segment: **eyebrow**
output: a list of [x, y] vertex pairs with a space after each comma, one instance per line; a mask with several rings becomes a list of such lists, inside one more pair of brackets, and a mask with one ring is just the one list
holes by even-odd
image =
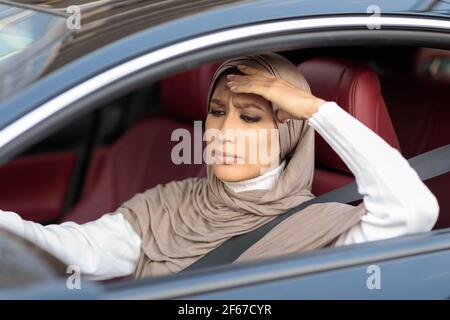
[[211, 103], [214, 103], [219, 105], [223, 107], [225, 107], [226, 106], [224, 102], [222, 100], [215, 98], [214, 97], [211, 101]]
[[264, 108], [259, 105], [254, 103], [243, 102], [241, 103], [235, 103], [235, 107], [240, 108], [255, 108], [264, 111]]
[[[240, 103], [235, 103], [235, 107], [240, 108], [247, 108], [251, 107], [259, 109], [263, 111], [264, 111], [263, 107], [262, 107], [259, 105], [254, 103], [242, 102], [238, 102]], [[222, 100], [215, 98], [214, 97], [211, 101], [211, 103], [214, 103], [219, 105], [223, 107], [227, 106], [226, 105]]]

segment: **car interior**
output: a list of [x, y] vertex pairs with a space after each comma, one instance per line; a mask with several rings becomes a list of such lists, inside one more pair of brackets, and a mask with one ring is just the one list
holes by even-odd
[[[171, 150], [178, 141], [170, 141], [173, 129], [184, 128], [193, 133], [195, 120], [204, 120], [206, 116], [206, 97], [211, 79], [220, 62], [215, 62], [178, 73], [127, 94], [78, 119], [34, 146], [0, 168], [0, 208], [18, 213], [25, 219], [45, 224], [72, 221], [83, 223], [96, 219], [105, 213], [114, 212], [121, 204], [135, 195], [159, 184], [191, 177], [202, 177], [206, 175], [205, 164], [173, 164], [170, 157]], [[450, 51], [438, 49], [396, 46], [368, 46], [303, 49], [278, 52], [297, 65], [310, 84], [313, 94], [327, 100], [333, 100], [408, 158], [450, 143], [450, 130], [446, 122], [450, 117]], [[354, 181], [352, 173], [320, 136], [316, 134], [316, 166], [312, 193], [319, 195]], [[426, 184], [439, 200], [440, 214], [435, 229], [450, 228], [450, 199], [447, 194], [450, 184], [450, 173], [427, 180]]]

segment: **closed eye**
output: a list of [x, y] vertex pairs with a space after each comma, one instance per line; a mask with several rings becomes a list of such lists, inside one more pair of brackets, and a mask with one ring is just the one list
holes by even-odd
[[246, 122], [252, 123], [257, 122], [261, 120], [261, 117], [254, 117], [246, 115], [241, 115], [240, 118]]
[[215, 117], [219, 117], [225, 115], [225, 112], [221, 110], [217, 110], [211, 109], [210, 108], [209, 113]]

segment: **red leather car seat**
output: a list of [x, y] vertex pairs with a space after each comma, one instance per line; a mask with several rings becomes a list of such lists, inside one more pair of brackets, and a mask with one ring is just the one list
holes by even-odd
[[[206, 99], [211, 79], [218, 65], [211, 64], [167, 78], [160, 83], [160, 94], [163, 111], [163, 115], [150, 117], [140, 121], [110, 147], [99, 148], [94, 154], [81, 198], [74, 208], [63, 220], [82, 223], [96, 219], [105, 213], [114, 211], [124, 202], [133, 197], [136, 193], [144, 191], [157, 185], [190, 177], [203, 176], [207, 173], [204, 164], [187, 164], [175, 165], [171, 159], [171, 150], [179, 141], [171, 141], [171, 135], [175, 129], [187, 129], [193, 138], [194, 120], [203, 120], [206, 116]], [[193, 153], [191, 158], [193, 163]]]
[[[335, 101], [338, 105], [380, 136], [392, 146], [400, 150], [399, 143], [382, 95], [377, 74], [368, 66], [334, 58], [314, 58], [298, 64], [298, 69], [302, 72], [309, 84], [313, 94], [327, 101]], [[353, 181], [353, 175], [340, 158], [323, 139], [320, 135], [316, 133], [316, 166], [313, 183], [313, 194], [318, 195], [327, 192]]]
[[76, 163], [76, 153], [69, 151], [60, 151], [40, 154], [23, 156], [15, 160], [0, 167], [0, 209], [7, 211], [13, 211], [19, 214], [24, 219], [42, 223], [52, 222], [58, 219], [63, 211], [64, 201]]

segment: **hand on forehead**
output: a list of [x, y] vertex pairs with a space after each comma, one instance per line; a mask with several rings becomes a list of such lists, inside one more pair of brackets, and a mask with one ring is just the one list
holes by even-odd
[[212, 94], [210, 103], [214, 103], [222, 106], [227, 107], [230, 101], [234, 107], [240, 107], [244, 108], [248, 106], [252, 106], [259, 107], [267, 111], [273, 111], [271, 102], [266, 99], [260, 95], [252, 93], [240, 93], [232, 92], [227, 85], [228, 80], [226, 76], [228, 73], [220, 76], [215, 87], [213, 94]]

